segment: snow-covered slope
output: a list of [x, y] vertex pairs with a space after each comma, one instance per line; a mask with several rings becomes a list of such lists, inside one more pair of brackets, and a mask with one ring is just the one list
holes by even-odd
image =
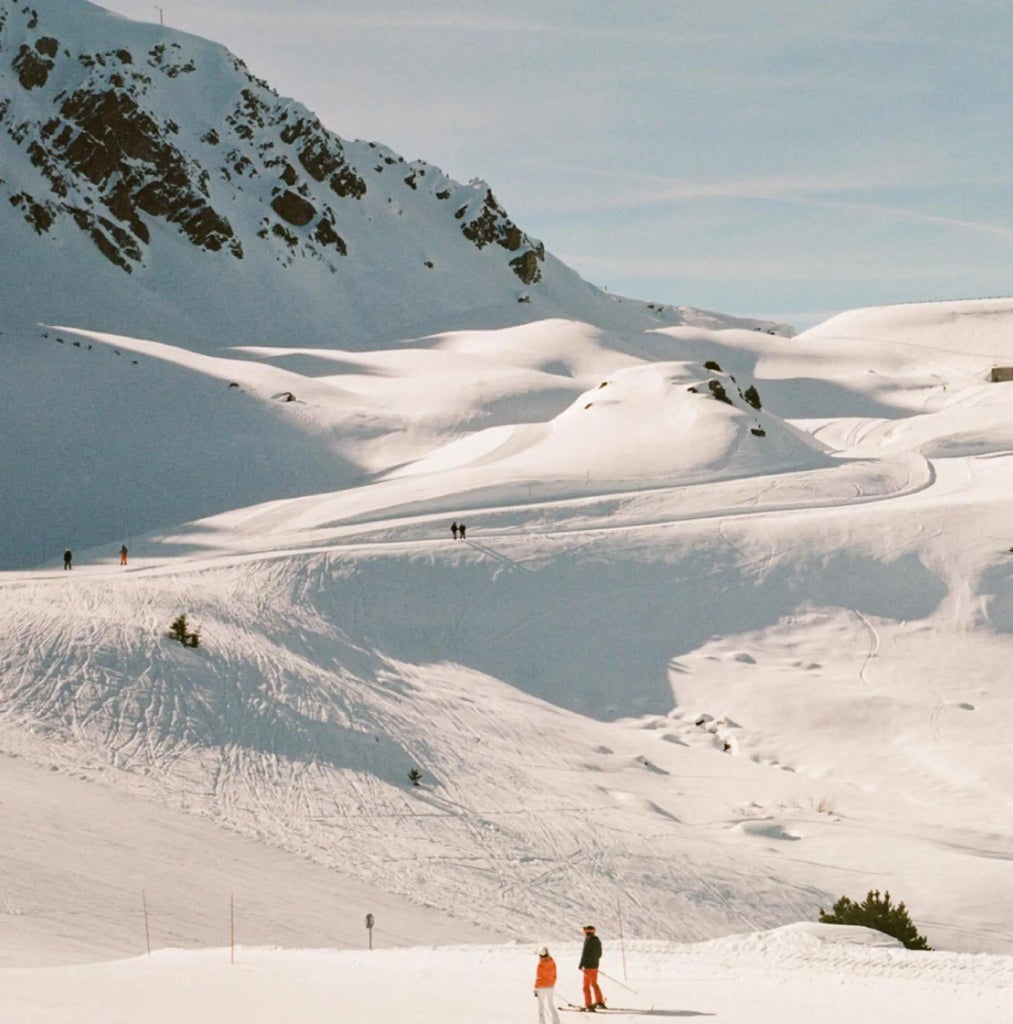
[[[388, 502], [441, 494], [449, 487], [472, 491], [529, 479], [542, 497], [601, 491], [828, 465], [822, 446], [762, 407], [762, 393], [750, 379], [692, 363], [649, 362], [628, 350], [644, 347], [636, 330], [617, 336], [577, 322], [549, 321], [496, 331], [445, 334], [399, 349], [369, 352], [246, 348], [216, 358], [160, 343], [50, 328], [7, 335], [0, 360], [13, 387], [0, 409], [0, 431], [13, 438], [31, 423], [30, 440], [4, 452], [4, 473], [11, 490], [23, 497], [11, 508], [0, 544], [0, 568], [42, 563], [67, 546], [119, 545], [124, 537], [253, 503], [369, 483], [382, 473], [413, 480], [375, 490]], [[668, 338], [647, 336], [659, 349], [680, 351]], [[453, 485], [432, 476], [453, 466]]]
[[[255, 942], [345, 944], [321, 934], [320, 891], [343, 921], [360, 921], [381, 895], [403, 942], [441, 941], [459, 926], [462, 939], [566, 941], [590, 917], [614, 944], [621, 916], [627, 938], [684, 942], [808, 921], [840, 895], [890, 888], [938, 948], [1010, 953], [1011, 568], [1009, 383], [989, 383], [992, 366], [1013, 364], [1013, 299], [856, 311], [794, 338], [728, 320], [613, 299], [579, 281], [489, 203], [485, 186], [460, 186], [369, 144], [345, 143], [253, 79], [222, 49], [65, 0], [44, 7], [2, 4], [3, 160], [5, 274], [0, 305], [4, 514], [0, 584], [0, 777], [18, 834], [9, 869], [32, 898], [4, 896], [0, 943], [33, 962], [138, 952], [137, 892], [171, 910], [162, 943], [214, 943], [211, 906], [235, 865], [261, 924]], [[199, 877], [161, 867], [147, 877], [125, 866], [173, 842]], [[183, 612], [203, 639], [196, 649], [169, 640], [168, 625]], [[73, 909], [56, 897], [83, 885], [91, 894]], [[31, 789], [46, 793], [47, 816], [29, 814]], [[64, 823], [67, 845], [39, 840]]]
[[[912, 415], [904, 384], [924, 392], [924, 376], [896, 366], [882, 334], [840, 356], [831, 339], [697, 328], [618, 336], [562, 320], [503, 331], [444, 335], [414, 347], [369, 353], [246, 349], [220, 361], [174, 347], [66, 331], [38, 340], [37, 392], [67, 360], [97, 388], [110, 372], [146, 375], [151, 406], [204, 380], [208, 399], [188, 407], [191, 427], [221, 438], [241, 408], [261, 415], [236, 436], [274, 437], [293, 453], [336, 452], [337, 491], [304, 479], [300, 495], [243, 507], [249, 450], [194, 487], [180, 470], [169, 489], [216, 499], [229, 512], [129, 538], [130, 566], [116, 565], [119, 536], [77, 553], [71, 574], [49, 564], [6, 574], [0, 596], [11, 628], [0, 650], [4, 683], [0, 743], [5, 751], [210, 818], [246, 835], [501, 933], [558, 939], [587, 914], [611, 923], [618, 905], [629, 936], [690, 940], [810, 918], [839, 895], [886, 887], [905, 900], [935, 946], [1008, 951], [1009, 731], [1009, 445], [1002, 440], [1000, 396], [1009, 385], [980, 383], [992, 360], [963, 351], [935, 361], [936, 385]], [[812, 388], [812, 403], [852, 401], [845, 414], [786, 421], [768, 395]], [[946, 413], [946, 431], [965, 414], [979, 443], [941, 459], [924, 438]], [[856, 413], [889, 393], [894, 423], [918, 439], [909, 449]], [[204, 639], [195, 651], [166, 640], [167, 625], [185, 611]], [[138, 481], [151, 451], [120, 447], [118, 477]], [[124, 413], [111, 401], [92, 413], [114, 429]], [[465, 542], [450, 537], [451, 518], [468, 523]], [[998, 323], [971, 304], [954, 313]], [[124, 486], [125, 516], [142, 503]], [[48, 477], [70, 470], [56, 451]]]
[[[153, 949], [221, 946], [229, 937], [230, 904], [235, 906], [239, 937], [245, 945], [362, 949], [367, 943], [364, 914], [374, 913], [373, 943], [376, 948], [501, 940], [505, 937], [492, 927], [472, 927], [458, 917], [360, 882], [348, 873], [225, 831], [211, 822], [76, 776], [73, 772], [51, 771], [5, 755], [0, 762], [3, 797], [4, 842], [0, 862], [4, 882], [0, 903], [5, 924], [0, 968], [49, 966], [119, 958], [127, 951], [144, 950], [147, 938]], [[0, 996], [0, 1021], [13, 1011], [10, 1000]], [[19, 1019], [51, 1020], [37, 1008]]]

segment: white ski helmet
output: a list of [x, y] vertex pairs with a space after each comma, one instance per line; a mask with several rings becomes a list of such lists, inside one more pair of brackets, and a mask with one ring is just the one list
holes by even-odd
[[541, 946], [538, 951], [538, 956], [542, 958], [549, 956], [549, 951], [546, 946]]

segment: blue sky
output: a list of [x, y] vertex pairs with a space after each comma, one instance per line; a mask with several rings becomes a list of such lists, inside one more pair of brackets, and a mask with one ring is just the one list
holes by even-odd
[[339, 136], [384, 142], [408, 159], [423, 158], [459, 180], [483, 177], [519, 225], [590, 281], [633, 297], [811, 324], [845, 308], [916, 300], [1007, 295], [1013, 292], [1013, 66], [1008, 52], [1009, 0], [841, 0], [473, 0], [186, 0], [109, 0], [101, 5], [128, 16], [168, 25], [223, 42], [278, 91], [304, 102]]

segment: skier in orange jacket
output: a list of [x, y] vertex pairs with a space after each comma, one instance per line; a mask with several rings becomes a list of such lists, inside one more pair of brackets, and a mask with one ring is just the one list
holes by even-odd
[[557, 972], [556, 965], [547, 948], [543, 946], [538, 951], [539, 960], [537, 966], [534, 987], [534, 993], [538, 1000], [538, 1016], [539, 1024], [546, 1024], [546, 1007], [551, 1017], [551, 1024], [561, 1024], [555, 1004], [554, 988], [556, 983]]

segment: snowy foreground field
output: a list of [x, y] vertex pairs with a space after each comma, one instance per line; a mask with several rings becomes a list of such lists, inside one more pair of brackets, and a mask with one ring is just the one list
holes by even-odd
[[[578, 999], [576, 936], [589, 919], [606, 942], [609, 1001], [639, 1015], [764, 1024], [890, 1022], [1008, 1024], [1013, 1018], [1013, 520], [1013, 383], [990, 383], [992, 366], [1013, 364], [1013, 300], [856, 311], [794, 338], [689, 325], [612, 332], [565, 320], [427, 338], [376, 351], [227, 348], [216, 357], [149, 341], [54, 328], [2, 338], [3, 379], [19, 381], [0, 409], [8, 517], [0, 554], [0, 815], [0, 1021], [35, 1022], [535, 1022], [534, 948], [546, 941], [558, 956], [562, 999]], [[843, 893], [859, 899], [875, 887], [903, 901], [935, 952], [908, 953], [878, 935], [812, 924]], [[168, 625], [182, 612], [202, 639], [197, 649], [167, 639]], [[228, 913], [235, 897], [238, 952], [230, 964]], [[365, 951], [364, 914], [376, 914], [376, 951]], [[144, 907], [154, 953], [144, 957]]]
[[[534, 1023], [538, 1018], [531, 990], [535, 958], [533, 949], [510, 945], [366, 951], [236, 949], [233, 961], [229, 948], [190, 952], [169, 949], [145, 958], [74, 968], [0, 971], [0, 1021], [87, 1024], [230, 1022], [305, 1024], [376, 1024], [394, 1020], [408, 1024]], [[625, 1012], [603, 1015], [629, 1021], [696, 1018], [729, 1024], [853, 1024], [885, 1020], [895, 1024], [1004, 1023], [1013, 1017], [1013, 964], [1008, 957], [906, 952], [875, 932], [832, 926], [797, 926], [690, 946], [640, 942], [629, 944], [623, 961], [614, 947], [603, 964], [615, 980], [603, 980], [609, 1003]], [[560, 964], [559, 1001], [579, 999], [578, 946], [570, 942], [553, 950]]]
[[[168, 950], [130, 961], [71, 969], [6, 970], [0, 973], [0, 1021], [97, 1024], [223, 1022], [322, 1024], [332, 1021], [366, 1024], [395, 1020], [407, 1024], [534, 1023], [538, 1017], [531, 989], [535, 951], [513, 945], [367, 951], [236, 949], [234, 963], [227, 948], [191, 952]], [[1003, 1023], [1013, 1016], [1013, 966], [1009, 957], [907, 952], [863, 929], [802, 926], [688, 946], [638, 942], [625, 949], [625, 972], [617, 949], [611, 949], [607, 964], [616, 980], [603, 982], [609, 1003], [626, 1012], [604, 1015], [625, 1020], [698, 1018], [728, 1024], [851, 1024], [886, 1020], [894, 1024], [955, 1024], [966, 1021]], [[560, 968], [559, 999], [579, 999], [579, 972], [564, 969], [577, 963], [580, 947], [572, 943], [554, 949]]]

